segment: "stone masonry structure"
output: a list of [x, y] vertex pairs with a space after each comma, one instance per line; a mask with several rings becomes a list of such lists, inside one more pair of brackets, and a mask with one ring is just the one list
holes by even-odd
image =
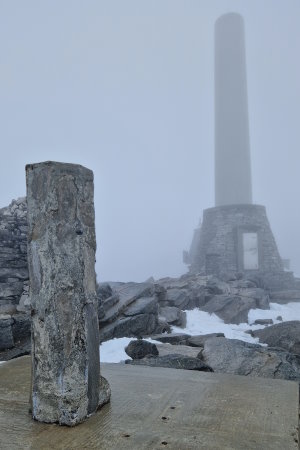
[[24, 284], [28, 279], [27, 250], [27, 213], [26, 198], [21, 198], [17, 200], [13, 200], [9, 206], [0, 209], [0, 313], [9, 313], [15, 310], [16, 305], [18, 304], [22, 293]]
[[60, 424], [72, 426], [82, 421], [97, 410], [99, 406], [109, 401], [110, 389], [106, 380], [100, 376], [99, 347], [99, 334], [97, 308], [95, 265], [95, 252], [96, 248], [93, 193], [93, 172], [79, 165], [50, 162], [26, 165], [28, 220], [28, 256], [32, 325], [32, 414], [34, 419], [44, 422], [56, 422]]
[[202, 225], [193, 244], [195, 248], [191, 249], [191, 255], [195, 255], [191, 261], [191, 271], [209, 274], [220, 274], [223, 272], [244, 272], [253, 273], [253, 269], [247, 270], [243, 256], [243, 233], [253, 233], [257, 234], [258, 240], [258, 262], [257, 271], [268, 272], [279, 272], [283, 270], [282, 262], [267, 217], [265, 207], [260, 205], [226, 205], [228, 206], [217, 207], [204, 210]]
[[26, 303], [29, 286], [28, 285], [27, 243], [27, 207], [25, 198], [20, 198], [16, 200], [13, 200], [9, 206], [0, 209], [0, 351], [14, 347], [18, 343], [30, 337], [30, 317], [26, 311]]
[[202, 226], [195, 230], [190, 251], [184, 253], [185, 262], [189, 265], [190, 272], [217, 276], [241, 272], [248, 276], [253, 274], [260, 277], [267, 288], [274, 289], [292, 288], [294, 282], [293, 275], [284, 271], [283, 265], [266, 213], [265, 206], [252, 204], [252, 192], [247, 90], [244, 22], [240, 14], [231, 13], [220, 16], [215, 25], [215, 207], [204, 210]]
[[215, 128], [215, 205], [220, 206], [230, 204], [247, 204], [252, 203], [252, 195], [249, 130], [247, 88], [246, 60], [244, 22], [240, 14], [230, 13], [221, 16], [216, 22], [215, 27]]

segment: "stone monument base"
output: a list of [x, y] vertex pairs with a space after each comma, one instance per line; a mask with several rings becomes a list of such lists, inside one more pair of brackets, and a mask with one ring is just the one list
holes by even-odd
[[293, 276], [291, 272], [285, 272], [267, 216], [265, 207], [261, 205], [245, 204], [233, 205], [220, 206], [204, 210], [202, 226], [195, 230], [194, 236], [190, 251], [186, 256], [186, 261], [190, 266], [190, 272], [220, 276], [233, 273], [241, 272], [249, 276], [260, 276], [264, 281], [265, 287], [284, 288], [290, 287], [293, 282]]

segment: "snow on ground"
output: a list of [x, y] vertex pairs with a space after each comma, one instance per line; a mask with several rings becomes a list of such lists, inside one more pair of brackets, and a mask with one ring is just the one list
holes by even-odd
[[[219, 332], [224, 333], [225, 337], [231, 339], [238, 339], [252, 343], [259, 343], [258, 338], [254, 338], [244, 331], [251, 329], [254, 330], [264, 328], [264, 326], [253, 324], [256, 319], [273, 319], [274, 323], [280, 323], [276, 318], [281, 315], [283, 321], [300, 320], [300, 303], [296, 302], [292, 302], [284, 305], [274, 303], [270, 303], [270, 310], [253, 309], [249, 311], [248, 318], [249, 323], [242, 323], [238, 325], [234, 324], [226, 324], [217, 315], [208, 313], [197, 309], [186, 311], [187, 319], [187, 323], [185, 328], [176, 327], [172, 327], [172, 332], [183, 333], [194, 335], [200, 335]], [[103, 342], [100, 346], [100, 358], [101, 362], [106, 362], [117, 363], [129, 358], [124, 349], [133, 338], [121, 338]], [[150, 339], [145, 340], [154, 343], [161, 343]]]
[[[123, 361], [126, 359], [131, 359], [126, 353], [124, 349], [129, 343], [132, 340], [137, 340], [133, 338], [129, 338], [123, 337], [125, 338], [117, 338], [101, 343], [100, 348], [100, 361], [108, 363], [118, 363]], [[150, 339], [144, 339], [149, 342], [159, 344], [160, 342]]]
[[282, 316], [283, 321], [300, 320], [300, 302], [292, 302], [283, 305], [275, 303], [270, 303], [270, 310], [253, 309], [249, 311], [248, 320], [251, 324], [257, 319], [273, 319], [274, 323], [280, 323], [275, 319], [279, 316]]
[[232, 324], [225, 324], [224, 321], [214, 314], [210, 314], [206, 312], [196, 309], [193, 310], [186, 311], [187, 321], [186, 327], [183, 329], [179, 327], [172, 327], [172, 331], [178, 333], [184, 333], [192, 335], [200, 335], [220, 332], [224, 333], [226, 338], [235, 339], [239, 339], [247, 342], [258, 343], [258, 338], [254, 338], [249, 334], [244, 331], [251, 329], [255, 330], [264, 327], [257, 325], [251, 326], [247, 323], [242, 323], [238, 325]]

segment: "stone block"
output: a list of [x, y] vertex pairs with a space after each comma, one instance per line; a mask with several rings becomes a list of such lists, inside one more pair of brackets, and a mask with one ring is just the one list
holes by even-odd
[[94, 216], [93, 189], [93, 172], [79, 165], [51, 162], [26, 165], [28, 221], [28, 259], [30, 282], [30, 296], [32, 312], [32, 347], [33, 351], [32, 364], [32, 414], [37, 421], [52, 422], [72, 426], [82, 421], [97, 410], [98, 406], [109, 401], [109, 386], [100, 376], [99, 349], [99, 335], [97, 311], [96, 281], [94, 264], [96, 246]]
[[14, 342], [11, 325], [12, 325], [12, 320], [10, 315], [2, 314], [4, 315], [0, 315], [0, 350], [5, 350], [13, 347], [14, 346]]

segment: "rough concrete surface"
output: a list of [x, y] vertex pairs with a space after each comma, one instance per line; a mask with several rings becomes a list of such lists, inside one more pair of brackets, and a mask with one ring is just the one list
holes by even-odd
[[106, 405], [87, 421], [74, 428], [63, 427], [53, 424], [44, 424], [33, 421], [28, 413], [28, 394], [30, 383], [30, 358], [26, 356], [0, 365], [0, 446], [3, 450], [26, 449], [38, 450], [57, 449], [101, 449], [144, 450], [168, 448], [174, 450], [194, 450], [198, 449], [213, 450], [283, 450], [298, 449], [298, 384], [293, 382], [189, 371], [158, 368], [127, 366], [119, 364], [102, 364], [101, 371], [110, 383], [112, 390], [111, 403]]

